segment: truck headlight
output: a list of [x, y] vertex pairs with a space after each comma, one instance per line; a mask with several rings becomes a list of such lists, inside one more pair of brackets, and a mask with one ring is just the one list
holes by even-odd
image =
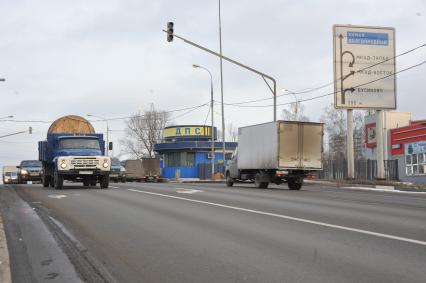
[[21, 174], [24, 175], [28, 174], [28, 171], [24, 169], [22, 171], [21, 169]]
[[63, 170], [64, 169], [67, 167], [66, 161], [67, 160], [63, 159], [62, 158], [60, 166]]
[[108, 160], [106, 158], [103, 162], [103, 166], [104, 168], [108, 168], [109, 166]]

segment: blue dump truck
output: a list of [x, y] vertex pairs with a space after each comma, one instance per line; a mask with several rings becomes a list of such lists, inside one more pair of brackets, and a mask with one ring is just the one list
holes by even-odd
[[[46, 141], [39, 141], [39, 159], [42, 163], [42, 175], [41, 173], [43, 187], [53, 187], [58, 190], [63, 188], [64, 180], [77, 182], [81, 182], [86, 186], [95, 186], [98, 182], [103, 190], [109, 187], [109, 177], [111, 165], [111, 158], [105, 155], [105, 143], [102, 134], [96, 134], [92, 125], [85, 119], [79, 116], [69, 115], [58, 119], [51, 125], [48, 131]], [[110, 147], [112, 150], [112, 143]]]

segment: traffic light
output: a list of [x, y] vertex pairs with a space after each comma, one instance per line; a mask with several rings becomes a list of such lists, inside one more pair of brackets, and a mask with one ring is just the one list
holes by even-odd
[[173, 35], [174, 31], [173, 29], [174, 23], [172, 22], [168, 22], [167, 25], [167, 40], [168, 42], [172, 42], [173, 40]]
[[31, 126], [29, 128], [29, 134], [32, 134], [32, 130], [33, 130]]

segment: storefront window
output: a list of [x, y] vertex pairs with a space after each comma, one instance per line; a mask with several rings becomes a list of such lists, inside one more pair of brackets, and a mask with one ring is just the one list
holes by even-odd
[[406, 166], [406, 175], [418, 175], [423, 174], [424, 176], [425, 172], [424, 168], [426, 165], [426, 153], [419, 153], [417, 154], [413, 154], [407, 155], [405, 156]]
[[164, 163], [166, 167], [175, 167], [188, 166], [192, 167], [195, 166], [195, 153], [191, 152], [172, 152], [170, 153], [166, 153], [164, 156]]

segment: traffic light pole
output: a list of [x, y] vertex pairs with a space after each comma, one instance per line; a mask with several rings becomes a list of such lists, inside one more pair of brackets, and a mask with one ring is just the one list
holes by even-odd
[[[276, 80], [272, 77], [259, 71], [252, 68], [220, 54], [216, 52], [202, 46], [184, 38], [173, 33], [173, 36], [182, 40], [186, 43], [198, 48], [225, 60], [229, 62], [237, 65], [261, 76], [267, 85], [270, 90], [273, 94], [273, 102], [274, 106], [273, 115], [273, 121], [276, 121], [276, 110], [277, 106], [276, 97]], [[265, 80], [268, 79], [272, 81], [273, 85], [271, 88], [270, 84]], [[169, 34], [166, 30], [162, 30], [165, 32], [169, 35]]]

